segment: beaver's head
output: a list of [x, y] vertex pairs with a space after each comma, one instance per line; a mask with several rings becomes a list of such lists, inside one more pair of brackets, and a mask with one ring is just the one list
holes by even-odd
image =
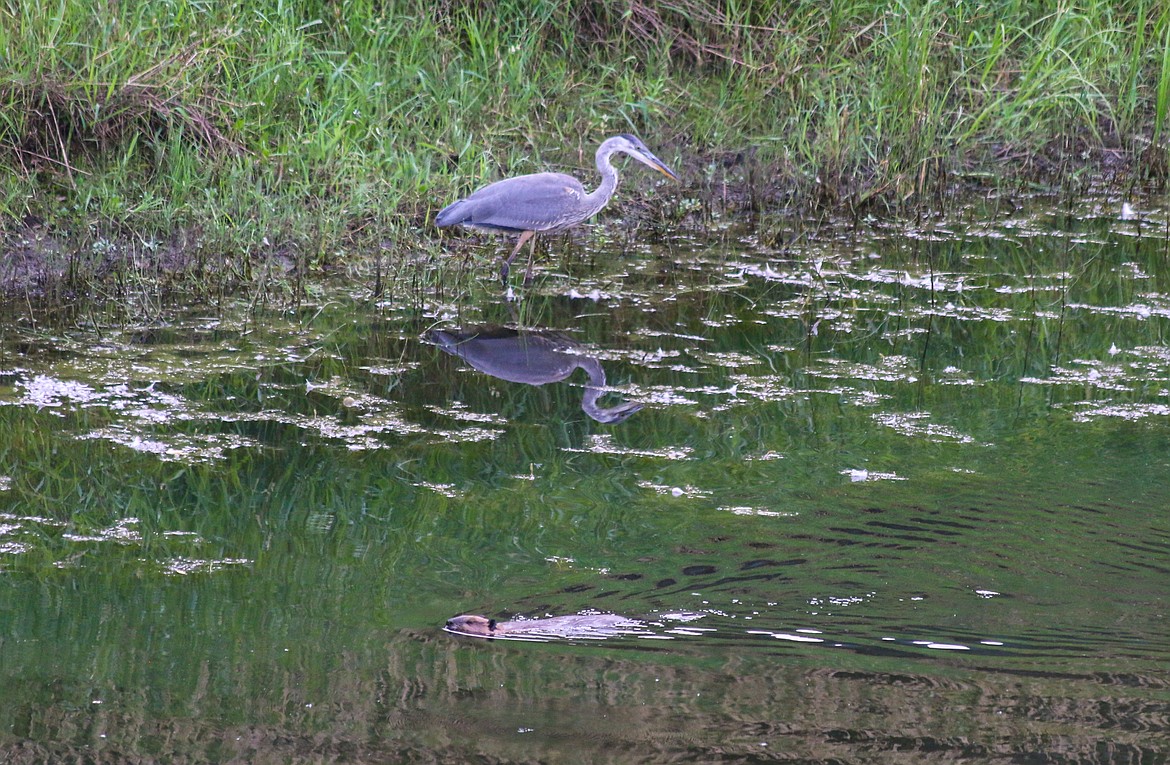
[[459, 615], [446, 621], [446, 630], [453, 632], [481, 636], [491, 636], [497, 633], [497, 624], [496, 620], [477, 615]]

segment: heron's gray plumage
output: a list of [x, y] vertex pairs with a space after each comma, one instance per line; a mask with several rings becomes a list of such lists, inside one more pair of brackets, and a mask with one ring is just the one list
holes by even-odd
[[[588, 194], [580, 182], [571, 176], [559, 173], [539, 173], [504, 179], [481, 188], [467, 197], [449, 205], [439, 212], [435, 219], [436, 227], [459, 225], [474, 229], [522, 234], [518, 243], [501, 267], [501, 276], [505, 279], [511, 262], [524, 244], [536, 233], [556, 232], [586, 221], [603, 208], [615, 192], [619, 175], [610, 160], [614, 153], [624, 153], [676, 180], [677, 176], [635, 136], [623, 134], [609, 138], [598, 147], [595, 157], [596, 165], [602, 177], [601, 184], [592, 192]], [[531, 273], [531, 260], [526, 282]]]
[[483, 230], [516, 233], [527, 231], [551, 232], [574, 225], [595, 213], [601, 206], [578, 220], [582, 200], [588, 197], [580, 182], [571, 176], [558, 173], [539, 173], [505, 179], [481, 188], [469, 196], [446, 207], [435, 218], [436, 227], [458, 225]]
[[584, 352], [577, 343], [560, 333], [545, 331], [520, 331], [501, 327], [485, 327], [470, 330], [448, 329], [432, 329], [427, 336], [429, 341], [448, 353], [461, 358], [479, 371], [504, 380], [537, 386], [568, 379], [578, 367], [585, 371], [587, 379], [581, 405], [584, 412], [597, 421], [608, 424], [620, 423], [644, 407], [641, 403], [626, 401], [611, 407], [601, 407], [598, 402], [606, 393], [606, 376], [600, 361]]

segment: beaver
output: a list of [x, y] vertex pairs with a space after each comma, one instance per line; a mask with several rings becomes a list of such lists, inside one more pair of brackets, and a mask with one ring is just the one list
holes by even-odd
[[562, 639], [602, 639], [624, 634], [648, 634], [645, 629], [645, 622], [616, 614], [594, 613], [583, 613], [574, 615], [544, 618], [514, 620], [502, 622], [479, 615], [460, 615], [447, 620], [444, 630], [454, 634], [488, 638], [501, 638], [531, 640]]

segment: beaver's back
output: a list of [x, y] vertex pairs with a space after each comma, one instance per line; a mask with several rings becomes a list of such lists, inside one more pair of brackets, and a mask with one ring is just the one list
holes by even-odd
[[586, 613], [554, 617], [505, 621], [501, 622], [478, 615], [460, 615], [447, 621], [445, 629], [449, 632], [479, 637], [554, 638], [566, 639], [579, 638], [603, 638], [641, 632], [644, 622], [615, 614]]

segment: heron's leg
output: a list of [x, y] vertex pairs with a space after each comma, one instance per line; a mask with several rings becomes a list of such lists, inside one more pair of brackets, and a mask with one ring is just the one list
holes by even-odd
[[503, 262], [501, 266], [500, 273], [501, 281], [506, 283], [510, 269], [510, 265], [520, 250], [526, 242], [533, 237], [534, 231], [524, 231], [521, 235], [515, 247], [507, 258]]
[[535, 250], [537, 245], [537, 239], [532, 237], [530, 245], [530, 253], [523, 283], [525, 287], [530, 286], [532, 282], [532, 271], [535, 254]]

